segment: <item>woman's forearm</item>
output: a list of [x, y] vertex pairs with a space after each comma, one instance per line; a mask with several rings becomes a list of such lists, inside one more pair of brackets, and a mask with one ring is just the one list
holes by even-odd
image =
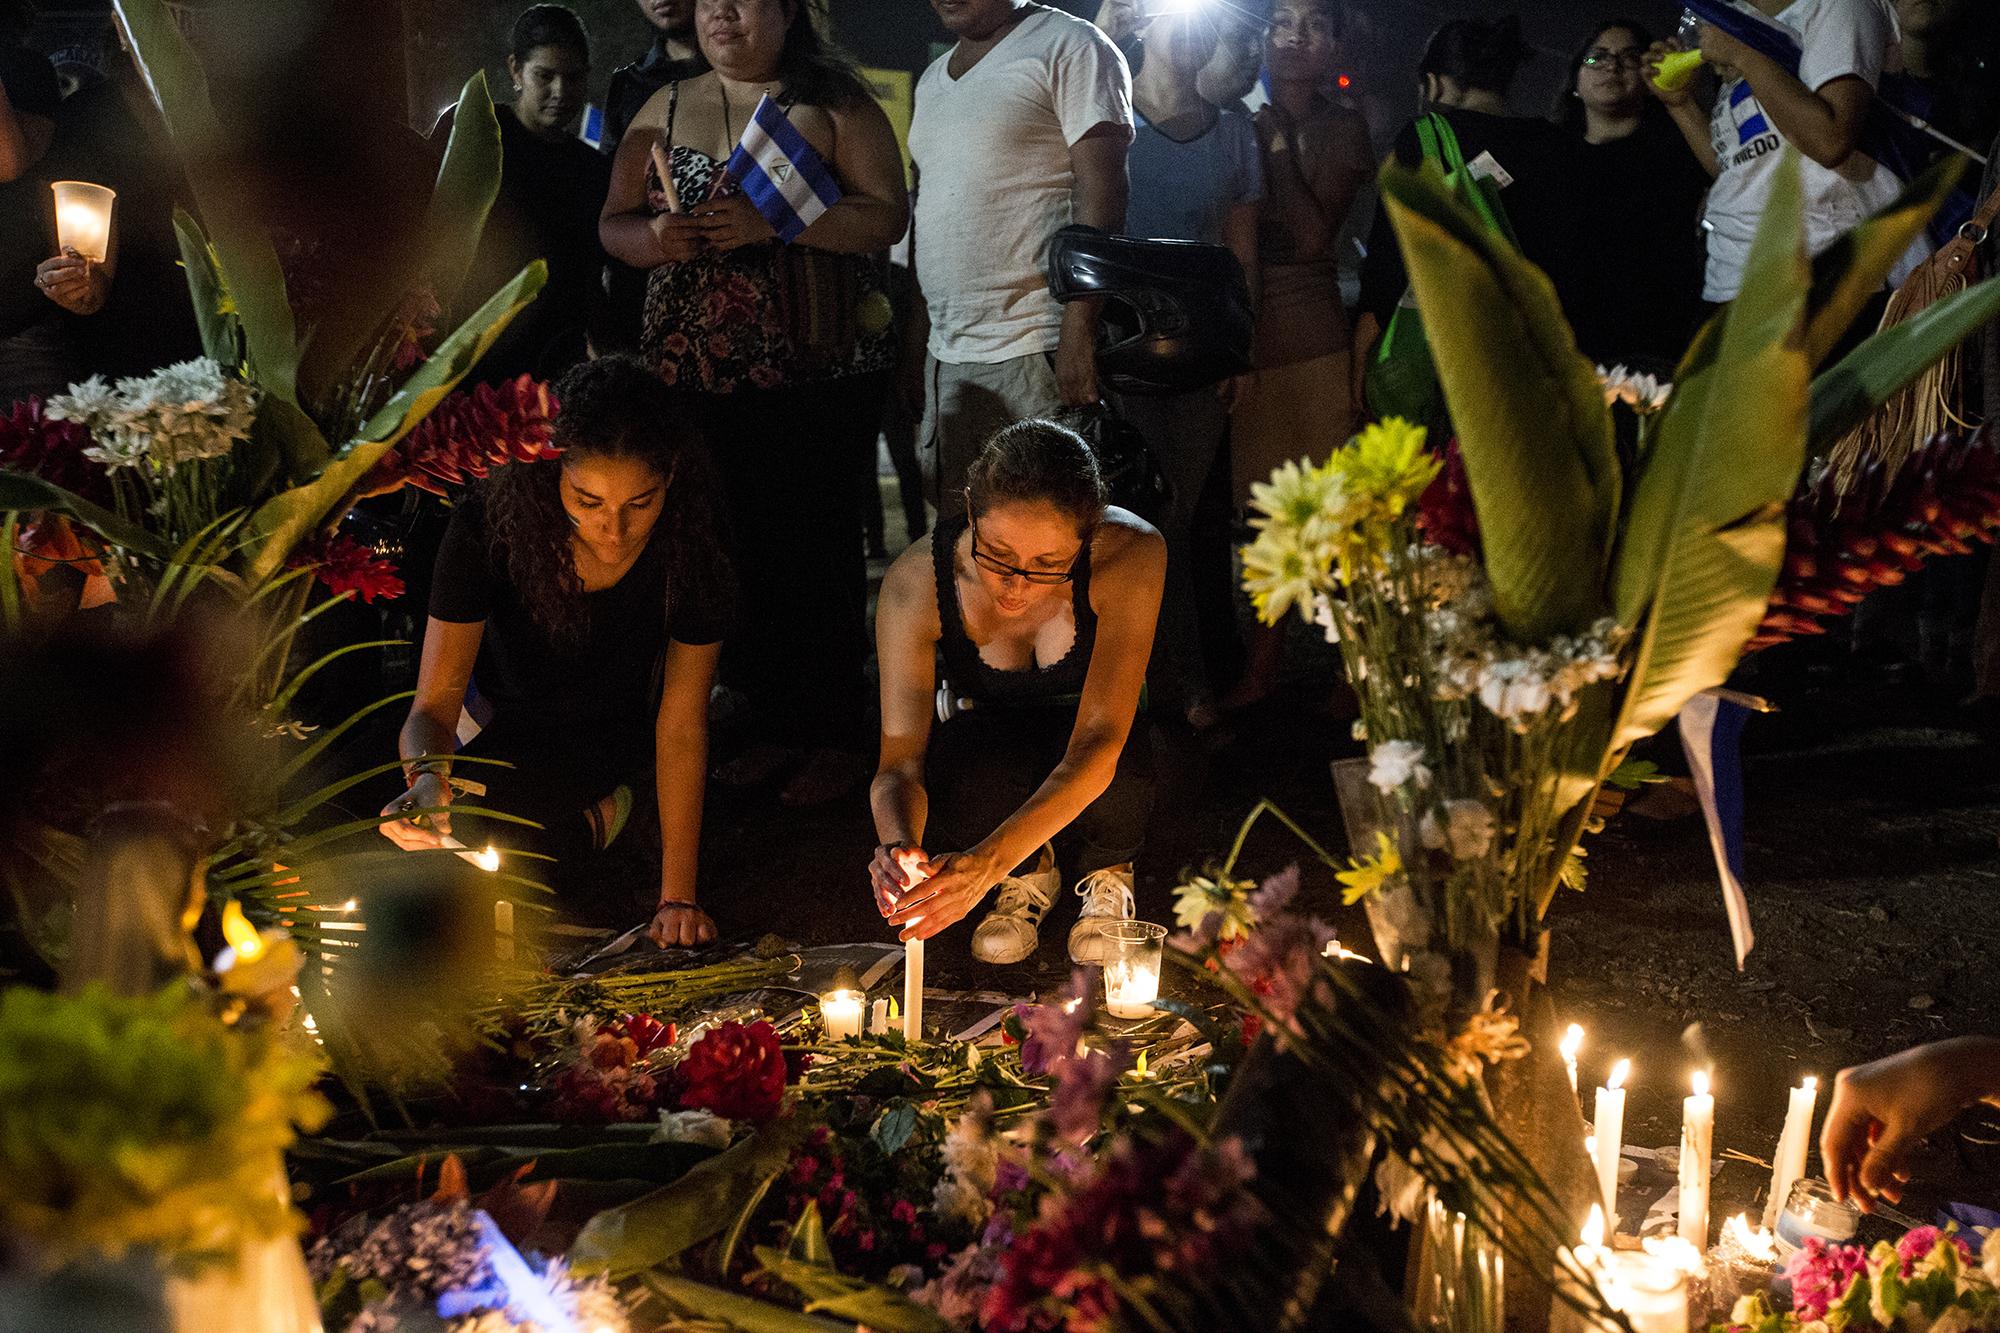
[[1071, 824], [1110, 786], [1117, 769], [1120, 747], [1101, 742], [1075, 747], [1065, 756], [1028, 800], [971, 850], [976, 854], [987, 854], [1004, 870], [1020, 864]]
[[646, 269], [658, 266], [663, 260], [648, 214], [641, 212], [630, 212], [604, 216], [600, 221], [600, 242], [607, 253], [629, 266]]
[[1669, 106], [1669, 113], [1691, 151], [1711, 178], [1719, 174], [1720, 166], [1710, 134], [1708, 115], [1692, 101]]
[[656, 745], [656, 792], [662, 840], [660, 895], [661, 901], [696, 901], [700, 841], [708, 747], [705, 727], [660, 738]]
[[898, 770], [879, 772], [870, 787], [870, 803], [879, 845], [906, 844], [920, 847], [927, 820], [928, 796], [920, 778]]
[[399, 755], [406, 762], [428, 755], [449, 755], [456, 750], [456, 737], [451, 727], [427, 712], [420, 710], [412, 710], [399, 733]]
[[872, 253], [887, 249], [900, 239], [907, 226], [907, 209], [896, 202], [849, 194], [838, 200], [796, 238], [797, 242], [822, 250], [839, 253]]

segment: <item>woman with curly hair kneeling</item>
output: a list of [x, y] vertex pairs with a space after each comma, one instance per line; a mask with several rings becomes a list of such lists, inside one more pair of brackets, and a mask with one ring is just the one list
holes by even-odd
[[638, 359], [620, 356], [579, 365], [557, 385], [556, 461], [507, 465], [459, 502], [439, 552], [416, 693], [398, 744], [410, 789], [383, 812], [410, 816], [383, 824], [382, 833], [407, 850], [434, 848], [450, 833], [451, 760], [461, 733], [461, 715], [490, 705], [492, 718], [468, 743], [468, 753], [512, 765], [463, 765], [459, 790], [486, 789], [473, 803], [535, 820], [542, 832], [497, 825], [557, 859], [558, 874], [618, 837], [634, 807], [656, 802], [659, 834], [658, 902], [649, 933], [660, 946], [694, 946], [714, 939], [714, 923], [696, 903], [696, 873], [706, 763], [708, 698], [733, 594], [706, 451], [664, 385]]

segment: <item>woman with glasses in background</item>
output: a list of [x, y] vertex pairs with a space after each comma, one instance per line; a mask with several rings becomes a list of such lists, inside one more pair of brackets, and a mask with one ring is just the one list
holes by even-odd
[[1653, 38], [1640, 23], [1614, 18], [1589, 35], [1574, 56], [1555, 118], [1572, 137], [1580, 249], [1560, 289], [1565, 308], [1583, 353], [1606, 365], [1621, 363], [1669, 374], [1692, 336], [1700, 316], [1704, 248], [1698, 217], [1710, 177], [1689, 152], [1658, 98], [1649, 95], [1643, 62]]
[[968, 471], [963, 513], [947, 514], [891, 566], [881, 590], [877, 619], [882, 721], [880, 760], [870, 795], [878, 841], [870, 872], [878, 909], [907, 938], [931, 938], [955, 923], [997, 889], [995, 903], [971, 935], [973, 956], [996, 965], [1022, 962], [1038, 948], [1038, 926], [1065, 879], [1054, 843], [1073, 840], [1066, 869], [1084, 903], [1067, 940], [1073, 961], [1101, 962], [1103, 925], [1134, 916], [1133, 862], [1144, 838], [1152, 797], [1149, 742], [1132, 738], [1162, 594], [1167, 551], [1161, 533], [1130, 512], [1107, 505], [1105, 485], [1088, 445], [1074, 431], [1030, 419], [999, 430]]

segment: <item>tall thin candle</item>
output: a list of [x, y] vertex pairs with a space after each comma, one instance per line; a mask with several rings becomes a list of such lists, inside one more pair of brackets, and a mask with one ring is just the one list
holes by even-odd
[[1706, 1071], [1696, 1070], [1692, 1076], [1692, 1094], [1684, 1099], [1684, 1113], [1678, 1172], [1679, 1190], [1679, 1213], [1678, 1236], [1703, 1253], [1708, 1248], [1710, 1195], [1715, 1102], [1709, 1088], [1710, 1080]]
[[1625, 1082], [1631, 1067], [1630, 1059], [1621, 1059], [1615, 1064], [1605, 1085], [1596, 1090], [1594, 1116], [1596, 1165], [1606, 1220], [1615, 1232], [1617, 1215], [1616, 1202], [1618, 1179], [1618, 1165], [1622, 1150], [1622, 1131], [1626, 1100]]
[[1804, 1174], [1810, 1145], [1817, 1098], [1817, 1078], [1807, 1075], [1798, 1087], [1790, 1091], [1786, 1120], [1774, 1157], [1772, 1184], [1762, 1223], [1767, 1230], [1775, 1229], [1776, 1219], [1785, 1206], [1794, 1183]]
[[906, 942], [904, 977], [904, 1035], [907, 1043], [921, 1040], [923, 1009], [924, 971], [924, 941], [918, 937]]

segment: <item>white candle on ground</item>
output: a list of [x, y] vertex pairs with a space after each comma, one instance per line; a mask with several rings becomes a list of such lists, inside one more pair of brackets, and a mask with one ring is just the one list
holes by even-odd
[[906, 1041], [915, 1042], [921, 1039], [922, 1029], [924, 954], [924, 940], [911, 938], [906, 944], [903, 1009], [904, 1033]]
[[860, 1036], [865, 997], [861, 993], [850, 990], [835, 990], [820, 996], [820, 1009], [826, 1038], [831, 1041]]
[[1709, 1078], [1706, 1071], [1695, 1071], [1692, 1077], [1693, 1094], [1684, 1099], [1684, 1114], [1678, 1171], [1679, 1191], [1679, 1213], [1678, 1236], [1701, 1251], [1707, 1250], [1709, 1228], [1710, 1178], [1714, 1124], [1714, 1099], [1709, 1090]]
[[891, 1001], [885, 998], [873, 1000], [870, 1010], [867, 1030], [870, 1035], [879, 1035], [889, 1032], [888, 1008]]
[[495, 957], [501, 961], [511, 961], [515, 956], [515, 926], [513, 901], [504, 898], [496, 901], [494, 907]]
[[1572, 1023], [1568, 1027], [1559, 1047], [1573, 1095], [1578, 1093], [1579, 1085], [1579, 1076], [1577, 1059], [1585, 1035], [1584, 1030], [1580, 1025]]
[[1126, 1019], [1139, 1019], [1151, 1016], [1155, 1011], [1153, 1003], [1158, 997], [1160, 976], [1157, 962], [1150, 959], [1117, 959], [1108, 964], [1105, 975], [1107, 1009], [1115, 1017]]
[[1799, 1086], [1790, 1091], [1786, 1121], [1774, 1156], [1772, 1185], [1763, 1220], [1765, 1229], [1775, 1229], [1777, 1216], [1785, 1206], [1794, 1183], [1804, 1175], [1810, 1144], [1817, 1099], [1817, 1078], [1807, 1075]]
[[1619, 1161], [1622, 1149], [1622, 1131], [1626, 1100], [1624, 1083], [1630, 1072], [1630, 1060], [1622, 1059], [1615, 1064], [1605, 1085], [1596, 1090], [1594, 1120], [1595, 1160], [1607, 1223], [1615, 1233], [1617, 1217], [1616, 1203]]
[[1689, 1316], [1686, 1276], [1670, 1259], [1642, 1251], [1618, 1251], [1605, 1253], [1599, 1286], [1612, 1308], [1624, 1314], [1634, 1333], [1689, 1333]]

